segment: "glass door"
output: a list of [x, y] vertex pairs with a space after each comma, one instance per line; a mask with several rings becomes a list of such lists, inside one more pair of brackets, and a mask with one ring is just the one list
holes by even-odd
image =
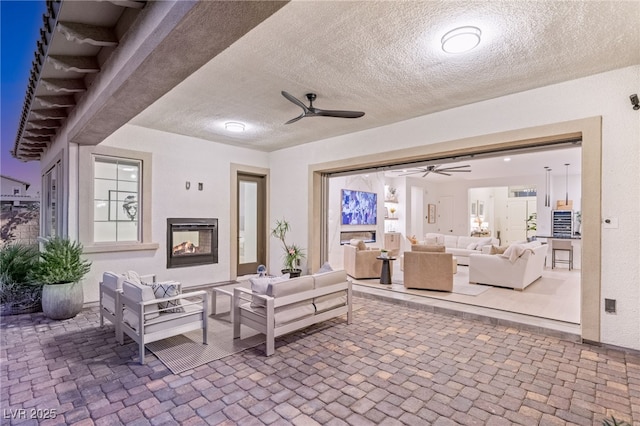
[[237, 220], [238, 226], [238, 261], [237, 270], [238, 276], [250, 274], [255, 274], [259, 265], [266, 265], [266, 231], [265, 180], [264, 176], [242, 174], [238, 174], [238, 184], [237, 188], [238, 196], [238, 216]]

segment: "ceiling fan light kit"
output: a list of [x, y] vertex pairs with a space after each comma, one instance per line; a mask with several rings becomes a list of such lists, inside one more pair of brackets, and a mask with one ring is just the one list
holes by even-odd
[[313, 107], [313, 103], [318, 96], [314, 93], [307, 93], [306, 97], [309, 102], [309, 106], [308, 107], [302, 102], [284, 90], [280, 93], [288, 100], [303, 109], [302, 114], [286, 122], [285, 124], [290, 124], [299, 120], [305, 117], [314, 117], [318, 116], [344, 118], [360, 118], [366, 114], [363, 112], [357, 111], [335, 110], [325, 110]]

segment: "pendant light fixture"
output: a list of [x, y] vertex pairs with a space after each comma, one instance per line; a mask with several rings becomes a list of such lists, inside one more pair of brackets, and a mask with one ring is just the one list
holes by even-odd
[[549, 174], [550, 170], [548, 166], [544, 166], [545, 172], [545, 196], [544, 203], [545, 207], [549, 207], [550, 206], [549, 187], [550, 189], [549, 178]]
[[570, 165], [569, 163], [565, 163], [566, 171], [565, 187], [566, 189], [565, 206], [568, 206], [568, 200], [569, 202], [568, 195], [568, 166]]

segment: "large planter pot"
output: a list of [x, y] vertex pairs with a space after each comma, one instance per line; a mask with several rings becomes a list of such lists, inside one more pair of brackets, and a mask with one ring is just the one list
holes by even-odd
[[42, 297], [42, 309], [44, 314], [49, 318], [59, 320], [72, 318], [76, 316], [82, 309], [84, 301], [83, 292], [83, 287], [81, 282], [71, 282], [62, 284], [48, 284], [43, 286]]
[[282, 274], [289, 274], [289, 277], [292, 278], [299, 277], [301, 274], [302, 270], [300, 269], [292, 269], [294, 270], [288, 269], [283, 269], [281, 270]]

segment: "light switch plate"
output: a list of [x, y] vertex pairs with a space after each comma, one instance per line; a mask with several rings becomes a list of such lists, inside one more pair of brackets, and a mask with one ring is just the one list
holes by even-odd
[[618, 218], [616, 217], [605, 217], [603, 220], [603, 227], [607, 229], [617, 229], [618, 227]]

